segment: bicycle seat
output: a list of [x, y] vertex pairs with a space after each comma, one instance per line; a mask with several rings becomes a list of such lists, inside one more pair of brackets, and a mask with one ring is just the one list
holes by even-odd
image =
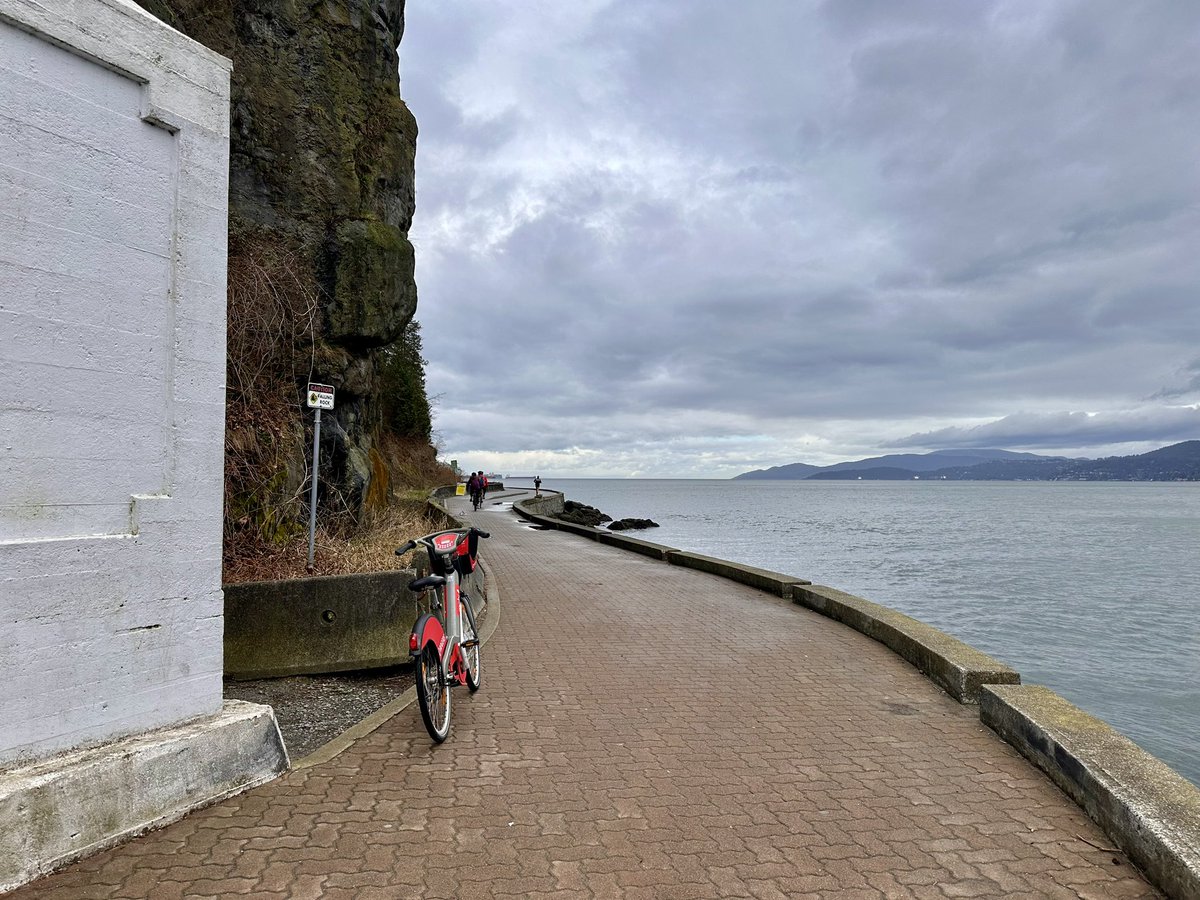
[[434, 587], [439, 587], [445, 584], [446, 580], [445, 576], [439, 575], [430, 575], [415, 580], [409, 583], [409, 590], [418, 593]]

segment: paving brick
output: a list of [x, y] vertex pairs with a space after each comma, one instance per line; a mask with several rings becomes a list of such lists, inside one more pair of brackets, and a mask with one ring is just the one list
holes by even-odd
[[949, 897], [1142, 898], [1158, 896], [1121, 857], [1087, 846], [1110, 843], [1065, 796], [965, 710], [878, 643], [812, 612], [740, 585], [565, 534], [532, 530], [489, 508], [473, 515], [494, 535], [482, 548], [502, 597], [500, 627], [484, 649], [483, 690], [454, 695], [453, 733], [445, 745], [433, 746], [412, 706], [323, 765], [298, 771], [17, 890], [5, 900], [234, 897], [269, 898], [589, 898], [945, 898]]

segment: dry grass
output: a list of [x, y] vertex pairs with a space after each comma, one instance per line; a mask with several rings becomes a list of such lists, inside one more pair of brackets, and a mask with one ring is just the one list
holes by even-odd
[[229, 261], [228, 343], [225, 466], [224, 582], [234, 583], [380, 571], [399, 567], [393, 549], [411, 538], [435, 530], [440, 524], [426, 519], [424, 498], [432, 487], [453, 482], [454, 473], [440, 463], [428, 441], [377, 433], [372, 457], [377, 467], [369, 495], [352, 509], [334, 484], [326, 482], [318, 516], [314, 573], [308, 573], [308, 446], [299, 390], [329, 350], [322, 343], [319, 292], [310, 264], [301, 253], [268, 240], [243, 237], [231, 242]]
[[378, 448], [388, 468], [392, 484], [396, 486], [392, 491], [421, 491], [423, 495], [434, 487], [454, 483], [456, 479], [454, 470], [437, 460], [436, 451], [427, 441], [385, 433], [379, 436]]
[[313, 575], [339, 575], [392, 570], [408, 565], [408, 560], [395, 556], [395, 549], [414, 537], [432, 532], [442, 527], [441, 523], [427, 516], [424, 502], [398, 502], [383, 510], [369, 512], [353, 534], [332, 533], [319, 525], [316, 533], [314, 571], [307, 573], [308, 534], [282, 544], [261, 541], [252, 543], [246, 540], [239, 542], [236, 555], [231, 555], [228, 544], [226, 550], [224, 580], [226, 584], [304, 578]]

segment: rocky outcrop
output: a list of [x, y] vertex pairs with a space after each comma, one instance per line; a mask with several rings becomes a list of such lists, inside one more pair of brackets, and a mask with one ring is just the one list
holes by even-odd
[[563, 510], [552, 517], [569, 523], [591, 527], [600, 527], [606, 523], [609, 530], [618, 531], [643, 529], [660, 527], [650, 519], [636, 518], [625, 518], [615, 521], [610, 516], [591, 506], [576, 501], [566, 500], [563, 504]]
[[316, 360], [310, 379], [338, 387], [336, 411], [324, 419], [322, 476], [353, 512], [368, 494], [376, 467], [371, 463], [380, 417], [382, 355], [402, 336], [417, 307], [413, 249], [407, 236], [414, 210], [415, 121], [399, 94], [397, 48], [404, 31], [404, 0], [136, 0], [150, 12], [233, 61], [230, 195], [231, 287], [239, 275], [241, 246], [270, 247], [278, 261], [291, 261], [292, 276], [309, 284], [319, 307], [316, 347], [310, 347], [301, 371], [282, 374], [298, 405], [311, 358]]
[[604, 523], [612, 521], [612, 517], [591, 506], [576, 501], [566, 500], [563, 505], [563, 511], [553, 517], [569, 523], [591, 527], [598, 527]]
[[649, 519], [635, 518], [624, 518], [619, 520], [612, 522], [607, 526], [609, 530], [615, 531], [634, 530], [638, 530], [661, 527], [657, 523]]

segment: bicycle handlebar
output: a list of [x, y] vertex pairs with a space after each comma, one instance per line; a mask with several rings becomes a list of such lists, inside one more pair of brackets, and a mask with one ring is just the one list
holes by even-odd
[[413, 539], [395, 550], [395, 555], [402, 556], [420, 545], [430, 546], [432, 539], [438, 535], [452, 533], [464, 536], [474, 534], [481, 538], [485, 539], [490, 537], [490, 533], [481, 530], [473, 527], [462, 529], [448, 529], [437, 531], [421, 537]]

